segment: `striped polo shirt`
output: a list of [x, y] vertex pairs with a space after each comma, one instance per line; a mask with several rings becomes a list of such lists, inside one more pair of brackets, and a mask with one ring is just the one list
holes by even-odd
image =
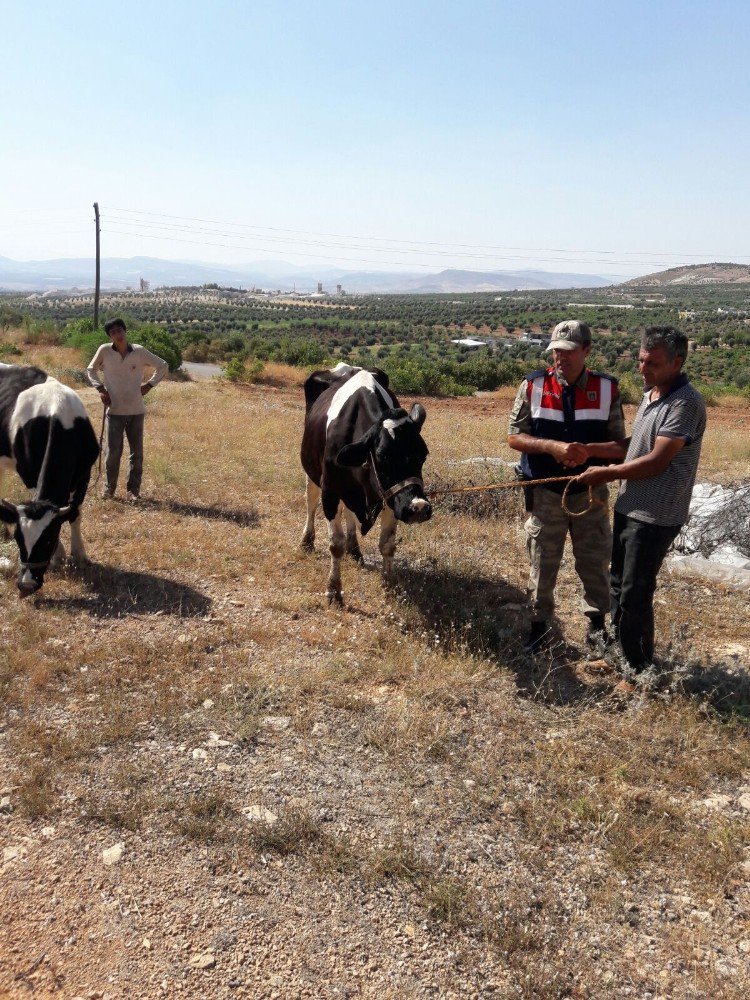
[[657, 436], [685, 439], [685, 445], [673, 458], [667, 468], [660, 475], [638, 480], [624, 480], [621, 484], [615, 506], [617, 512], [642, 522], [664, 526], [678, 526], [686, 523], [693, 489], [697, 473], [703, 436], [706, 425], [706, 408], [702, 397], [690, 384], [686, 376], [681, 374], [675, 382], [668, 394], [649, 402], [650, 389], [646, 391], [635, 418], [631, 440], [625, 460], [627, 462], [647, 455], [653, 450]]

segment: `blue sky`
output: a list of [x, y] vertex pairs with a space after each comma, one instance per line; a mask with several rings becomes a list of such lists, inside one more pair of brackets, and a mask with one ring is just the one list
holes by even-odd
[[91, 254], [94, 199], [101, 204], [105, 256], [145, 255], [232, 263], [276, 259], [357, 269], [460, 266], [485, 270], [531, 268], [627, 275], [705, 259], [750, 260], [748, 178], [750, 158], [750, 4], [738, 2], [466, 2], [299, 3], [73, 2], [57, 6], [5, 1], [2, 11], [4, 45], [0, 73], [0, 255], [23, 260]]

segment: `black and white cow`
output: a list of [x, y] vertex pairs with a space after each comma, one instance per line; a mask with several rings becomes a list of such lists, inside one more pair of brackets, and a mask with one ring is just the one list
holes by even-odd
[[0, 501], [0, 520], [14, 527], [14, 536], [19, 548], [20, 568], [17, 585], [22, 597], [41, 589], [47, 566], [66, 557], [59, 537], [62, 524], [67, 521], [71, 523], [71, 556], [75, 562], [85, 560], [85, 554], [80, 527], [80, 508], [87, 491], [91, 469], [99, 454], [97, 439], [81, 400], [74, 391], [35, 367], [0, 365], [0, 480], [5, 469], [14, 469], [31, 492], [32, 500], [19, 506], [4, 500]]
[[341, 364], [332, 370], [315, 372], [305, 381], [306, 417], [300, 457], [307, 476], [307, 515], [301, 546], [312, 551], [315, 535], [315, 510], [320, 499], [328, 523], [331, 561], [327, 590], [328, 601], [342, 603], [341, 560], [346, 550], [361, 562], [356, 533], [356, 520], [365, 536], [381, 514], [379, 547], [383, 560], [383, 573], [390, 573], [395, 547], [396, 522], [419, 523], [430, 519], [433, 510], [425, 495], [421, 473], [429, 451], [420, 433], [427, 414], [422, 406], [416, 403], [408, 414], [389, 390], [387, 376], [378, 370], [368, 370]]

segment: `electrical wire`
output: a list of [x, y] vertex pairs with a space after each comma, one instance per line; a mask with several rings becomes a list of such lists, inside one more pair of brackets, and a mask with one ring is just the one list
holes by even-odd
[[252, 224], [240, 223], [129, 209], [108, 207], [107, 211], [122, 213], [129, 215], [168, 219], [236, 229], [257, 230], [271, 233], [275, 232], [335, 239], [393, 243], [416, 247], [440, 246], [456, 249], [512, 251], [522, 251], [532, 253], [588, 254], [667, 258], [668, 257], [684, 258], [695, 257], [704, 260], [726, 256], [733, 258], [750, 258], [747, 254], [718, 255], [705, 252], [634, 250], [614, 250], [508, 246], [432, 241], [406, 240], [376, 236], [328, 233], [272, 227], [264, 227]]
[[[570, 264], [603, 264], [609, 266], [627, 266], [640, 265], [653, 267], [660, 266], [675, 266], [667, 262], [647, 260], [618, 260], [594, 258], [583, 258], [569, 259], [538, 257], [529, 258], [518, 255], [490, 255], [450, 254], [438, 251], [425, 253], [431, 257], [435, 253], [451, 257], [455, 262], [456, 258], [487, 261], [515, 262], [525, 264], [533, 263]], [[279, 247], [272, 247], [240, 245], [236, 243], [212, 242], [205, 240], [193, 240], [171, 235], [158, 235], [137, 230], [118, 228], [123, 224], [112, 221], [101, 229], [111, 234], [215, 248], [242, 250], [246, 251], [251, 250], [255, 253], [279, 253]], [[420, 263], [412, 260], [388, 260], [316, 253], [296, 249], [294, 245], [285, 247], [294, 255], [324, 260], [343, 261], [347, 263], [365, 263], [396, 266], [407, 266], [434, 269], [435, 264]], [[350, 247], [344, 249], [360, 249], [366, 252], [378, 252], [378, 248]], [[336, 245], [312, 243], [307, 245], [330, 247]], [[390, 253], [404, 253], [408, 251], [393, 248]], [[239, 237], [217, 232], [217, 236]]]

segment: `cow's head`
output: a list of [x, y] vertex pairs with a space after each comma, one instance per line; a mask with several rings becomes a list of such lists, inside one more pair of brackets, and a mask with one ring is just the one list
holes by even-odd
[[397, 519], [408, 523], [427, 521], [431, 516], [433, 508], [425, 496], [421, 470], [429, 452], [420, 432], [426, 417], [426, 410], [419, 404], [415, 404], [409, 413], [400, 408], [387, 411], [360, 439], [342, 448], [335, 459], [338, 465], [352, 468], [365, 465], [372, 458], [378, 483]]
[[57, 547], [61, 527], [64, 522], [74, 520], [79, 511], [73, 504], [61, 508], [47, 501], [33, 501], [19, 506], [2, 499], [0, 503], [0, 520], [14, 527], [14, 537], [19, 547], [20, 567], [17, 584], [21, 597], [26, 597], [40, 589], [43, 585], [45, 572]]

